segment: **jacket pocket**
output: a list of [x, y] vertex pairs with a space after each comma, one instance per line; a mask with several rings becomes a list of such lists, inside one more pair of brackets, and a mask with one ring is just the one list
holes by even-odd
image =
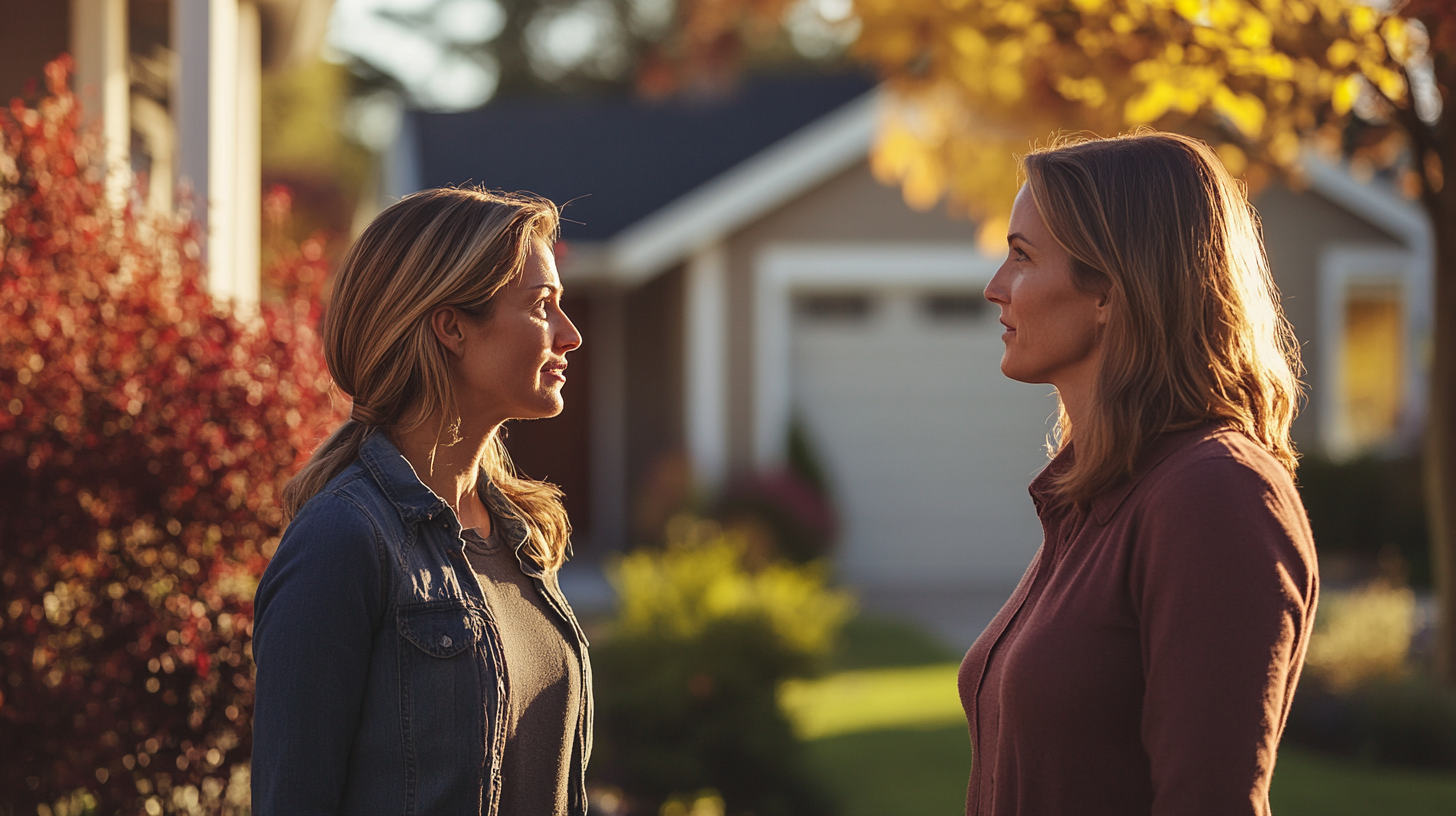
[[400, 714], [404, 745], [406, 791], [404, 813], [408, 815], [478, 811], [484, 787], [484, 769], [487, 763], [488, 725], [495, 680], [482, 611], [458, 602], [447, 601], [402, 605], [395, 616], [399, 639]]
[[462, 605], [452, 605], [441, 607], [435, 604], [419, 604], [400, 608], [397, 617], [399, 633], [417, 648], [429, 655], [439, 658], [449, 658], [475, 646], [483, 636], [483, 624], [477, 611]]

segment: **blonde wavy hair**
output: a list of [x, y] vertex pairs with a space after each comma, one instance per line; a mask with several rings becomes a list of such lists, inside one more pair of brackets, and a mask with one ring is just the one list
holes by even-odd
[[[559, 213], [553, 202], [531, 195], [449, 188], [423, 191], [403, 198], [376, 217], [348, 250], [336, 275], [322, 327], [326, 364], [338, 388], [354, 400], [351, 418], [332, 433], [283, 491], [283, 509], [288, 518], [358, 458], [360, 446], [369, 433], [413, 430], [433, 416], [441, 417], [436, 444], [454, 444], [459, 415], [448, 371], [446, 353], [430, 328], [430, 315], [439, 307], [454, 307], [476, 318], [488, 317], [495, 295], [521, 275], [532, 248], [542, 241], [549, 248], [559, 229]], [[558, 487], [517, 474], [498, 432], [490, 439], [479, 465], [484, 474], [521, 512], [530, 532], [525, 553], [544, 569], [557, 569], [568, 556], [570, 526]]]
[[1251, 438], [1293, 473], [1297, 456], [1288, 434], [1301, 397], [1299, 347], [1281, 308], [1265, 253], [1258, 219], [1241, 184], [1231, 178], [1214, 152], [1202, 141], [1175, 134], [1146, 131], [1107, 139], [1068, 138], [1024, 156], [1021, 163], [1034, 203], [1053, 236], [1071, 256], [1074, 283], [1083, 290], [1107, 296], [1111, 314], [1103, 334], [1103, 353], [1088, 413], [1074, 429], [1063, 406], [1052, 448], [1057, 451], [1075, 440], [1075, 461], [1053, 481], [1052, 490], [1063, 500], [1081, 505], [1131, 473], [1146, 445], [1159, 434], [1218, 419]]

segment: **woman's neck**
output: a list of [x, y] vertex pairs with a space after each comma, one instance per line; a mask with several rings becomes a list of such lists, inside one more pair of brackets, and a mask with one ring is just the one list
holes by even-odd
[[471, 428], [464, 422], [459, 430], [460, 441], [448, 445], [450, 436], [440, 436], [441, 423], [438, 417], [432, 417], [407, 431], [396, 430], [391, 433], [391, 439], [425, 485], [450, 505], [463, 529], [478, 528], [483, 535], [488, 535], [490, 528], [489, 516], [479, 497], [477, 489], [481, 461], [486, 449], [501, 423], [480, 423]]

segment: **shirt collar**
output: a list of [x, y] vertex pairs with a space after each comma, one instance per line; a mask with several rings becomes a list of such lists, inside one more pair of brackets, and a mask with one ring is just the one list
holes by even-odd
[[1195, 442], [1206, 438], [1221, 429], [1222, 423], [1212, 422], [1200, 424], [1196, 427], [1162, 433], [1146, 444], [1131, 475], [1092, 499], [1091, 509], [1099, 525], [1106, 525], [1111, 518], [1142, 480], [1162, 462], [1175, 452]]
[[449, 508], [447, 502], [429, 489], [419, 478], [411, 465], [382, 431], [375, 430], [368, 435], [360, 446], [359, 458], [405, 521], [409, 523], [432, 519]]
[[[1222, 423], [1210, 422], [1189, 429], [1166, 432], [1158, 435], [1146, 444], [1131, 475], [1098, 494], [1090, 501], [1090, 509], [1100, 526], [1106, 524], [1147, 474], [1174, 452], [1221, 429]], [[1069, 443], [1049, 462], [1031, 483], [1029, 490], [1039, 514], [1053, 502], [1051, 483], [1055, 477], [1069, 469], [1075, 460], [1074, 443]]]

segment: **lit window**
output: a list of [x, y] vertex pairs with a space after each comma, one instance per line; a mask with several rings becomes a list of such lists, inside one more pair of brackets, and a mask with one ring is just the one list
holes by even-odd
[[1403, 403], [1404, 384], [1404, 332], [1400, 289], [1395, 286], [1355, 286], [1348, 289], [1345, 299], [1341, 405], [1347, 439], [1357, 451], [1384, 443], [1397, 432]]

